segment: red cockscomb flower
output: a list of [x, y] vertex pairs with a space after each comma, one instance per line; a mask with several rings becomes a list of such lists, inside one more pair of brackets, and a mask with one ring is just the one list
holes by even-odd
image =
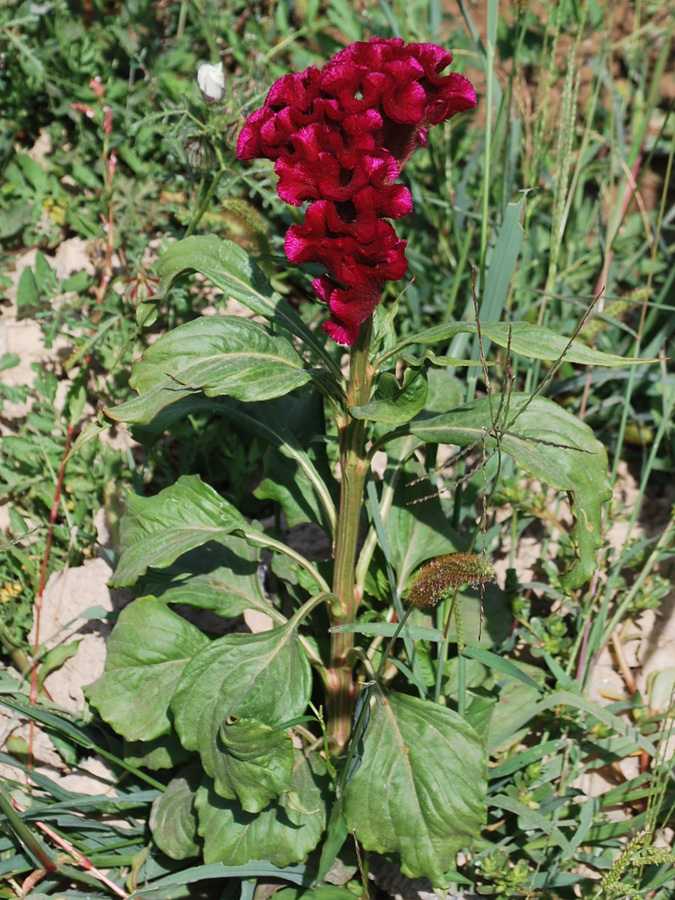
[[397, 219], [413, 211], [408, 189], [394, 182], [413, 151], [425, 143], [428, 128], [476, 105], [476, 94], [469, 80], [455, 73], [442, 74], [453, 59], [448, 52], [432, 44], [405, 44], [403, 40], [374, 38], [369, 42], [358, 42], [346, 47], [320, 69], [311, 67], [301, 73], [285, 75], [272, 86], [262, 108], [251, 114], [240, 134], [237, 149], [238, 159], [267, 158], [275, 161], [279, 197], [296, 207], [309, 202], [304, 224], [290, 227], [284, 247], [291, 263], [312, 262], [322, 264], [327, 272], [312, 284], [318, 296], [328, 304], [332, 315], [322, 328], [339, 343], [353, 345], [361, 325], [379, 304], [385, 282], [400, 279], [406, 274], [405, 241], [399, 239], [387, 219]]

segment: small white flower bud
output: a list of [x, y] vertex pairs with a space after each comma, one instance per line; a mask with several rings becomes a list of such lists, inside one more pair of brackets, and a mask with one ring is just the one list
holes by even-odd
[[197, 79], [199, 87], [204, 97], [208, 102], [219, 101], [225, 97], [225, 90], [226, 76], [223, 70], [223, 63], [221, 62], [216, 65], [210, 64], [203, 64], [199, 66], [197, 74]]

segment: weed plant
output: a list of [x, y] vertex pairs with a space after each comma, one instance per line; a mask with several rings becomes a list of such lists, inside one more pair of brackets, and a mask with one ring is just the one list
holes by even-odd
[[[658, 673], [641, 693], [627, 659], [630, 639], [654, 611], [669, 610], [673, 528], [666, 501], [672, 467], [673, 200], [671, 182], [675, 129], [666, 91], [675, 23], [666, 5], [641, 0], [630, 8], [582, 0], [549, 6], [459, 3], [452, 15], [436, 0], [350, 4], [344, 1], [95, 3], [5, 4], [0, 9], [0, 83], [4, 108], [0, 150], [0, 244], [6, 289], [13, 260], [29, 247], [39, 251], [18, 282], [18, 315], [40, 323], [47, 346], [65, 337], [69, 353], [36, 370], [27, 384], [2, 383], [0, 489], [8, 515], [0, 556], [1, 701], [12, 717], [0, 755], [7, 776], [0, 788], [0, 897], [258, 898], [275, 893], [329, 900], [374, 894], [375, 850], [452, 895], [670, 899], [673, 895], [672, 669]], [[397, 224], [411, 265], [406, 279], [387, 286], [373, 326], [380, 409], [364, 413], [370, 439], [386, 453], [385, 469], [366, 489], [357, 581], [363, 602], [352, 629], [361, 699], [336, 715], [315, 681], [304, 708], [256, 726], [266, 739], [297, 743], [294, 788], [260, 799], [266, 781], [241, 769], [229, 781], [218, 766], [227, 730], [186, 726], [190, 703], [169, 705], [176, 684], [165, 673], [240, 638], [201, 631], [173, 611], [173, 602], [216, 611], [237, 628], [241, 611], [256, 605], [276, 622], [254, 642], [297, 626], [307, 658], [323, 670], [343, 620], [328, 555], [302, 563], [287, 530], [316, 523], [330, 536], [336, 498], [337, 428], [323, 425], [338, 402], [343, 351], [318, 339], [327, 313], [310, 286], [322, 269], [288, 263], [282, 237], [303, 215], [279, 199], [271, 162], [242, 163], [235, 156], [237, 135], [275, 80], [324, 63], [347, 44], [375, 36], [446, 46], [479, 93], [477, 111], [438, 125], [402, 172], [415, 212]], [[113, 525], [117, 584], [133, 583], [138, 598], [123, 613], [109, 649], [108, 668], [81, 717], [68, 716], [30, 689], [31, 673], [59, 666], [26, 638], [47, 576], [95, 553], [94, 514], [103, 505]], [[152, 404], [152, 394], [186, 385], [166, 342], [231, 310], [231, 296], [274, 323], [269, 340], [288, 343], [321, 389], [262, 394], [251, 377], [237, 391], [201, 380], [177, 402]], [[368, 756], [368, 729], [379, 728], [381, 749], [392, 739], [379, 720], [387, 695], [407, 728], [423, 730], [403, 747], [423, 773], [446, 766], [418, 821], [405, 791], [386, 780], [398, 762]], [[31, 751], [10, 737], [20, 716], [36, 721], [72, 770], [94, 752], [108, 763], [111, 781], [94, 798], [70, 792], [32, 766]], [[425, 563], [454, 552], [473, 553], [506, 573], [477, 592], [451, 581], [438, 606], [406, 613], [403, 601]], [[57, 246], [75, 235], [89, 242], [96, 271], [59, 281], [49, 263]], [[444, 761], [411, 712], [422, 701], [462, 737]], [[227, 76], [223, 100], [207, 104], [196, 85], [198, 64], [222, 62]], [[143, 450], [136, 456], [107, 448], [95, 438], [111, 421], [127, 422]], [[283, 803], [297, 838], [259, 837], [253, 817]], [[601, 653], [610, 654], [626, 689], [607, 698], [598, 692], [593, 670]], [[226, 681], [219, 653], [192, 681], [210, 696]], [[268, 694], [295, 695], [306, 671], [300, 663], [296, 683], [285, 674]], [[628, 522], [621, 547], [611, 550], [604, 538], [620, 517]], [[229, 845], [244, 820], [257, 836], [254, 848]], [[439, 849], [424, 827], [442, 817], [449, 848]], [[232, 343], [262, 326], [244, 319], [224, 335]], [[164, 533], [173, 499], [182, 511], [176, 538]], [[521, 552], [534, 538], [538, 555], [524, 581]], [[485, 814], [458, 809], [461, 785]], [[257, 717], [245, 709], [226, 723], [238, 731]], [[630, 477], [638, 488], [626, 509], [620, 499]], [[9, 375], [20, 360], [5, 353], [0, 369]], [[11, 404], [27, 401], [31, 410], [17, 421]], [[133, 666], [120, 661], [126, 639], [133, 647]], [[70, 435], [78, 439], [59, 480]], [[366, 815], [354, 795], [373, 798]], [[341, 757], [351, 726], [358, 738]], [[212, 542], [189, 541], [202, 528]], [[476, 772], [487, 761], [487, 788]], [[391, 818], [395, 839], [380, 829]], [[32, 152], [41, 135], [48, 152]]]

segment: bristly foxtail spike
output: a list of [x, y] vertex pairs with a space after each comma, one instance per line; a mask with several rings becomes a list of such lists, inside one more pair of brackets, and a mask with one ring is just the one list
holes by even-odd
[[447, 595], [448, 591], [467, 583], [471, 586], [481, 585], [494, 579], [494, 571], [491, 562], [483, 556], [472, 553], [456, 553], [438, 557], [419, 569], [412, 581], [407, 599], [408, 604], [419, 609], [427, 609], [435, 606]]

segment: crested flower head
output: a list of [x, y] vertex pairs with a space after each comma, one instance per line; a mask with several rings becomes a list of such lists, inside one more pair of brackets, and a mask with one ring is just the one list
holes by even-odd
[[262, 108], [251, 113], [240, 134], [236, 153], [240, 159], [265, 158], [274, 160], [280, 198], [296, 207], [309, 202], [304, 224], [290, 226], [284, 247], [292, 263], [311, 262], [322, 264], [327, 272], [312, 284], [318, 296], [327, 303], [332, 314], [323, 329], [340, 344], [353, 345], [361, 325], [379, 304], [385, 282], [401, 279], [406, 273], [405, 241], [399, 239], [388, 219], [397, 219], [413, 211], [409, 189], [395, 181], [414, 150], [426, 143], [428, 128], [476, 105], [476, 94], [469, 80], [455, 73], [443, 74], [453, 59], [448, 52], [432, 44], [407, 44], [401, 39], [377, 39], [353, 43], [319, 69], [311, 67], [301, 73], [285, 75], [272, 86]]

